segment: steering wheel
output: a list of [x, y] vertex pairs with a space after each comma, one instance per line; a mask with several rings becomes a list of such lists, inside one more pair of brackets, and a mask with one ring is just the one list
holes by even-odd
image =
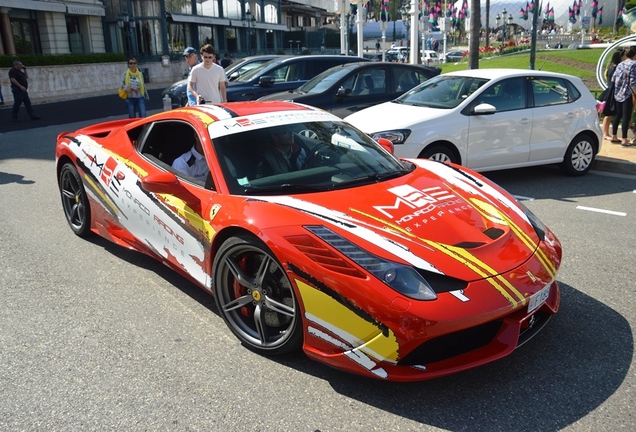
[[303, 168], [310, 168], [331, 165], [336, 164], [335, 159], [332, 155], [333, 152], [328, 149], [330, 144], [323, 143], [319, 143], [314, 147], [310, 151], [303, 164]]
[[309, 129], [305, 129], [298, 132], [298, 134], [304, 137], [312, 139], [318, 139], [318, 135], [313, 131]]

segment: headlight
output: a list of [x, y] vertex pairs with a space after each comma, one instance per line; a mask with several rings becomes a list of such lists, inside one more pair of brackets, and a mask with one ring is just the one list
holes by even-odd
[[385, 138], [391, 141], [394, 145], [403, 144], [407, 140], [411, 133], [411, 130], [405, 129], [396, 130], [377, 132], [371, 135], [372, 138], [377, 141], [378, 138]]
[[547, 229], [544, 224], [540, 221], [538, 217], [527, 208], [524, 204], [520, 202], [520, 204], [525, 214], [528, 218], [536, 233], [542, 242], [545, 238], [545, 233]]
[[327, 228], [322, 226], [305, 226], [305, 228], [333, 247], [363, 268], [377, 278], [398, 292], [413, 299], [420, 300], [433, 300], [437, 298], [436, 294], [429, 284], [416, 270], [409, 266], [383, 259], [369, 253]]

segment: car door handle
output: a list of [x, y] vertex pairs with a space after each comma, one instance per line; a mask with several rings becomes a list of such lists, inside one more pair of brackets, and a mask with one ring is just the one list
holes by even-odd
[[531, 121], [527, 118], [523, 118], [519, 120], [520, 124], [524, 125], [528, 125], [530, 122]]

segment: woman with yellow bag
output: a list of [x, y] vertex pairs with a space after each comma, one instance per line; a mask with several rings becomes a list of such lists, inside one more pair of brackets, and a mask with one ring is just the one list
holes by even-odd
[[146, 117], [146, 102], [149, 98], [145, 85], [142, 72], [137, 67], [137, 61], [134, 57], [130, 57], [128, 61], [128, 68], [123, 75], [122, 81], [122, 85], [119, 92], [121, 98], [125, 94], [125, 99], [128, 110], [129, 118], [135, 118], [137, 112], [139, 117]]

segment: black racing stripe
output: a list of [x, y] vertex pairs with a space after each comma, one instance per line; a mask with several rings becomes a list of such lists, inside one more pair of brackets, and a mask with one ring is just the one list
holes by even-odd
[[224, 106], [216, 105], [216, 108], [221, 109], [228, 113], [231, 117], [232, 118], [239, 117], [239, 115], [235, 112]]

